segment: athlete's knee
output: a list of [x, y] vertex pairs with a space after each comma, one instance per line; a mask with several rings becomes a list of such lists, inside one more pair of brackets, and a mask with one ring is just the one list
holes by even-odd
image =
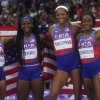
[[95, 100], [100, 100], [100, 95], [99, 95], [95, 97]]
[[0, 100], [4, 100], [5, 96], [6, 96], [6, 92], [2, 91], [0, 93]]
[[82, 93], [78, 92], [74, 94], [75, 96], [75, 100], [81, 100], [81, 94]]
[[35, 100], [43, 100], [44, 94], [41, 90], [39, 93], [33, 93], [34, 97]]
[[5, 96], [0, 96], [0, 100], [5, 100]]
[[57, 98], [59, 92], [56, 90], [52, 91], [51, 90], [50, 96], [52, 99], [50, 100], [53, 100], [53, 98]]
[[36, 100], [43, 100], [43, 96], [38, 96], [33, 98]]
[[79, 96], [75, 96], [75, 100], [82, 100], [81, 95], [77, 95]]

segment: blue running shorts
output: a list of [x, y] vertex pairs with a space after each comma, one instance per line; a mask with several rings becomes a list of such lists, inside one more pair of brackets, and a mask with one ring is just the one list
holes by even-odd
[[78, 52], [73, 52], [65, 55], [61, 55], [56, 57], [57, 63], [57, 70], [61, 70], [66, 72], [69, 73], [73, 70], [78, 69], [80, 68], [81, 64], [80, 56], [79, 56]]
[[85, 78], [93, 78], [96, 74], [100, 74], [100, 60], [98, 60], [90, 63], [82, 64], [82, 77]]
[[5, 80], [5, 74], [3, 68], [4, 67], [0, 67], [0, 81], [3, 80]]
[[25, 80], [30, 81], [38, 78], [42, 78], [43, 77], [42, 72], [42, 68], [39, 66], [32, 66], [34, 67], [29, 67], [19, 68], [19, 72], [18, 77], [19, 80]]

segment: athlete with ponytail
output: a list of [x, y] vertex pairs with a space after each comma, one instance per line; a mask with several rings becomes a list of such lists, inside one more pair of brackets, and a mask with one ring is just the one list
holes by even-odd
[[[81, 100], [81, 73], [80, 69], [81, 69], [79, 65], [81, 65], [81, 64], [77, 48], [76, 35], [81, 28], [79, 25], [73, 24], [70, 22], [69, 15], [69, 11], [67, 7], [62, 5], [59, 5], [55, 10], [55, 15], [58, 22], [50, 27], [48, 32], [45, 37], [51, 37], [53, 41], [53, 46], [56, 54], [57, 68], [57, 69], [52, 82], [51, 89], [50, 100], [57, 100], [57, 97], [60, 92], [60, 91], [64, 85], [68, 82], [68, 78], [71, 77], [72, 79], [74, 91], [75, 96], [75, 100]], [[46, 44], [46, 39], [42, 40], [45, 41], [44, 44], [44, 45], [48, 46], [50, 45]], [[43, 38], [42, 35], [41, 37]], [[48, 44], [48, 41], [47, 42]]]
[[18, 59], [20, 63], [19, 70], [18, 79], [17, 90], [17, 94], [18, 100], [28, 100], [28, 97], [29, 95], [31, 89], [34, 97], [34, 100], [43, 100], [43, 84], [44, 86], [43, 81], [42, 74], [41, 57], [41, 46], [39, 37], [37, 33], [37, 28], [35, 20], [34, 20], [29, 16], [25, 16], [21, 18], [19, 22], [17, 35], [16, 39], [18, 52]]

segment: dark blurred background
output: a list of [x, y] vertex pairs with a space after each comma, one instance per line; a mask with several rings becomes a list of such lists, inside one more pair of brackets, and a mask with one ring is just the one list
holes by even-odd
[[29, 15], [34, 18], [36, 19], [38, 25], [51, 25], [56, 22], [55, 17], [54, 11], [56, 6], [62, 4], [68, 7], [71, 21], [79, 21], [82, 14], [82, 13], [92, 11], [94, 15], [97, 18], [95, 19], [100, 19], [100, 0], [0, 0], [0, 26], [16, 26], [18, 24], [18, 20], [21, 16], [25, 15]]

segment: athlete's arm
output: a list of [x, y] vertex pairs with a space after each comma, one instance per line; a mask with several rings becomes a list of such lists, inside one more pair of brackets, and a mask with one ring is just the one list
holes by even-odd
[[48, 31], [47, 34], [42, 34], [40, 35], [41, 41], [44, 46], [48, 48], [53, 49], [53, 43], [52, 38], [52, 34], [54, 27], [55, 26], [51, 26]]
[[82, 34], [83, 33], [79, 33], [78, 35], [77, 33], [76, 40], [77, 38], [77, 42], [80, 38]]
[[82, 26], [78, 24], [74, 23], [73, 25], [72, 23], [72, 28], [76, 35], [80, 33], [84, 32], [84, 30]]
[[10, 47], [14, 45], [15, 43], [15, 37], [0, 37], [0, 39], [3, 43], [5, 48], [6, 47]]
[[15, 41], [15, 37], [9, 37], [11, 36], [7, 37], [0, 37], [0, 39], [3, 43], [7, 43], [14, 42]]
[[95, 32], [95, 36], [94, 37], [96, 41], [97, 44], [100, 45], [100, 30], [99, 30]]

